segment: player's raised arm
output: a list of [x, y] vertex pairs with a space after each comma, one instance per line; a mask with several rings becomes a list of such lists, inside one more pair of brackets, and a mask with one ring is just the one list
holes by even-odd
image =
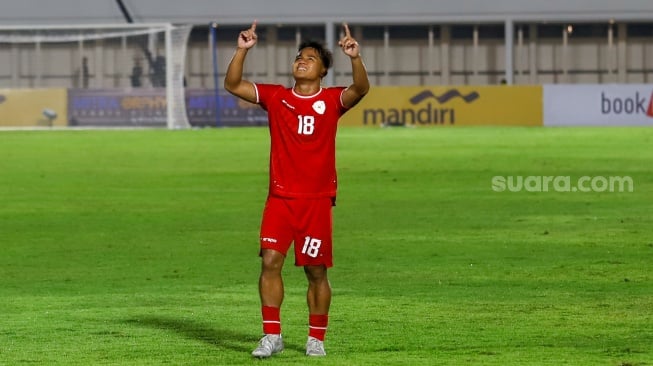
[[369, 81], [366, 69], [361, 56], [359, 44], [351, 35], [348, 25], [343, 23], [344, 34], [343, 38], [339, 41], [339, 45], [345, 54], [350, 57], [352, 68], [352, 75], [353, 83], [343, 92], [342, 99], [344, 106], [350, 108], [357, 104], [369, 90]]
[[256, 103], [256, 93], [253, 84], [249, 81], [243, 79], [243, 69], [245, 58], [248, 52], [257, 42], [256, 28], [257, 24], [255, 20], [249, 29], [240, 32], [237, 43], [237, 48], [233, 57], [229, 64], [224, 81], [224, 86], [227, 91], [234, 95], [252, 103]]

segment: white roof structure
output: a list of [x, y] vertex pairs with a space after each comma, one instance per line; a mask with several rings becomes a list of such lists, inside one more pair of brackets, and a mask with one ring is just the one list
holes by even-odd
[[[653, 1], [649, 0], [466, 0], [410, 0], [392, 1], [366, 0], [213, 0], [122, 0], [136, 23], [149, 23], [164, 22], [194, 24], [207, 24], [213, 22], [224, 25], [248, 24], [255, 18], [262, 24], [314, 24], [346, 21], [353, 24], [377, 24], [436, 23], [526, 21], [556, 22], [575, 21], [651, 21], [653, 17]], [[45, 25], [55, 24], [126, 23], [116, 0], [0, 0], [0, 25], [40, 24]]]

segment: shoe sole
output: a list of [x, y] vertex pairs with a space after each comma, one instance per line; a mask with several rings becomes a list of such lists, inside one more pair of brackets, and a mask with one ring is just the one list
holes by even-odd
[[267, 355], [256, 355], [252, 354], [252, 357], [261, 359], [266, 358], [272, 357], [273, 355], [278, 354], [283, 352], [283, 349], [280, 350], [272, 353], [273, 354]]

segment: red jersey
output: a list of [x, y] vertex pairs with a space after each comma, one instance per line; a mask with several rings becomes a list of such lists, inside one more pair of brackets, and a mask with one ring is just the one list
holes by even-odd
[[280, 197], [301, 198], [336, 197], [337, 179], [335, 163], [335, 144], [338, 119], [348, 110], [342, 105], [341, 97], [344, 87], [321, 88], [316, 94], [308, 96], [299, 95], [291, 88], [287, 88], [281, 85], [263, 84], [255, 84], [257, 102], [268, 114], [269, 127], [271, 142], [269, 174], [269, 193]]

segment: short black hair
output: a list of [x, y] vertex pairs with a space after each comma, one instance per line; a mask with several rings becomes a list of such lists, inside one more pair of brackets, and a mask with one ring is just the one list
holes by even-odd
[[[327, 71], [332, 66], [333, 62], [333, 57], [332, 52], [325, 47], [323, 43], [313, 40], [304, 40], [298, 47], [298, 53], [302, 51], [305, 48], [312, 48], [317, 51], [324, 66]], [[326, 71], [325, 73], [324, 77], [326, 75]]]

